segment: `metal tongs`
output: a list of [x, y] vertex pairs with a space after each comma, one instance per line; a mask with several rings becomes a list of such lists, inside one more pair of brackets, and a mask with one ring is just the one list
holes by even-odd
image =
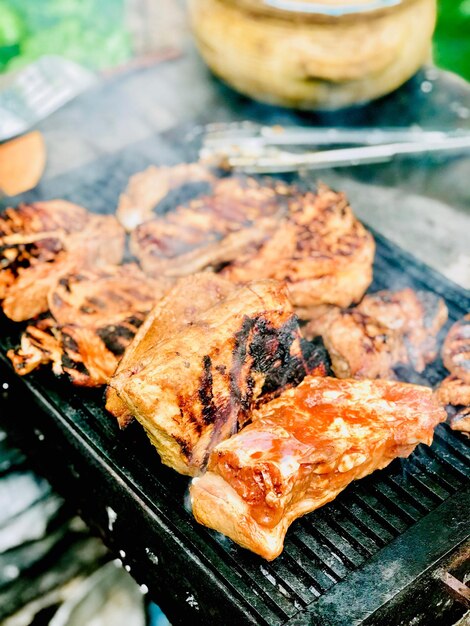
[[[422, 155], [445, 152], [459, 153], [470, 149], [470, 131], [432, 131], [409, 128], [328, 128], [265, 126], [247, 122], [230, 124], [213, 124], [205, 127], [200, 154], [201, 160], [215, 166], [247, 173], [285, 173], [305, 169], [320, 169], [390, 161], [395, 157], [401, 155]], [[305, 151], [306, 146], [316, 147], [333, 146], [355, 146], [330, 149]]]

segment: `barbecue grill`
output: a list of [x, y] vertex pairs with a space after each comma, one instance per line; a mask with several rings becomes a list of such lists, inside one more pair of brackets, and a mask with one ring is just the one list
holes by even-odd
[[[283, 554], [271, 564], [235, 545], [229, 540], [195, 523], [188, 506], [188, 480], [162, 465], [142, 430], [135, 423], [122, 433], [105, 410], [102, 391], [75, 388], [44, 370], [21, 379], [14, 374], [5, 351], [18, 342], [19, 327], [2, 318], [0, 344], [0, 376], [3, 423], [58, 490], [75, 503], [84, 519], [99, 533], [138, 582], [147, 586], [152, 599], [162, 607], [173, 624], [193, 624], [279, 626], [340, 626], [385, 624], [448, 625], [465, 613], [465, 589], [457, 585], [468, 573], [470, 544], [468, 527], [470, 454], [465, 438], [444, 424], [437, 428], [432, 448], [421, 446], [406, 460], [395, 460], [389, 467], [349, 486], [331, 503], [295, 522], [288, 533]], [[151, 163], [176, 162], [189, 158], [182, 150], [181, 135], [172, 134], [139, 144], [76, 171], [42, 184], [39, 191], [42, 198], [63, 197], [98, 212], [112, 212], [130, 175]], [[372, 291], [392, 286], [431, 290], [444, 298], [449, 309], [449, 321], [442, 334], [470, 308], [470, 295], [375, 232], [377, 247]], [[440, 359], [419, 375], [408, 371], [401, 372], [405, 379], [434, 385], [446, 375]], [[177, 199], [172, 193], [161, 209], [166, 210]], [[33, 200], [38, 196], [31, 192], [20, 199]]]

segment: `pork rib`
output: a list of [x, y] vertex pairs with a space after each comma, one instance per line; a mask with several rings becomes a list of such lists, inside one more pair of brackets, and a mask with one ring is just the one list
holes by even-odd
[[225, 534], [241, 545], [270, 560], [280, 554], [287, 529], [294, 520], [334, 499], [349, 483], [389, 464], [395, 457], [407, 457], [419, 443], [431, 444], [434, 427], [446, 417], [445, 411], [436, 402], [430, 389], [408, 384], [385, 381], [364, 381], [306, 377], [300, 385], [283, 393], [279, 398], [264, 405], [253, 414], [253, 423], [215, 448], [210, 456], [206, 474], [194, 479], [190, 489], [193, 512], [199, 522]]

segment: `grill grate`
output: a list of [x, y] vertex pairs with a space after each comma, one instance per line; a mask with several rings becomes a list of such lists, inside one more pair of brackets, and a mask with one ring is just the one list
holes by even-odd
[[[146, 506], [180, 538], [182, 548], [197, 556], [225, 586], [226, 591], [248, 610], [255, 624], [274, 626], [284, 624], [310, 606], [335, 585], [343, 581], [405, 532], [468, 485], [470, 458], [468, 449], [462, 438], [444, 425], [438, 427], [432, 449], [420, 445], [408, 460], [396, 460], [387, 468], [351, 485], [333, 502], [295, 522], [288, 533], [284, 552], [275, 562], [267, 563], [217, 534], [196, 524], [185, 506], [187, 480], [162, 466], [143, 433], [131, 426], [123, 435], [104, 411], [101, 393], [73, 389], [46, 372], [29, 376], [24, 382], [39, 398], [45, 398], [63, 418], [72, 438], [85, 442], [112, 467], [123, 482], [146, 502]], [[119, 192], [123, 189], [130, 174], [153, 162], [176, 162], [182, 159], [171, 142], [159, 138], [158, 145], [142, 144], [120, 155], [107, 158], [73, 176], [69, 175], [40, 186], [40, 197], [64, 197], [100, 212], [114, 211]], [[470, 307], [467, 295], [375, 233], [378, 247], [372, 291], [392, 286], [410, 286], [416, 289], [431, 289], [445, 298], [449, 308], [450, 318], [445, 330]], [[446, 371], [439, 359], [423, 372], [422, 379], [433, 385], [444, 377]], [[0, 345], [3, 351], [17, 341], [18, 331], [5, 323]], [[36, 195], [28, 193], [24, 199], [33, 200]], [[409, 374], [411, 381], [417, 376]]]

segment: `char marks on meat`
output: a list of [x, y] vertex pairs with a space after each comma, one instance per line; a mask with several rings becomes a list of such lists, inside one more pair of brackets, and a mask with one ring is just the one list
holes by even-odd
[[208, 268], [217, 269], [238, 257], [248, 248], [263, 243], [274, 231], [278, 225], [277, 218], [287, 211], [286, 196], [293, 191], [286, 184], [278, 182], [272, 185], [263, 185], [250, 178], [242, 179], [231, 178], [219, 180], [214, 186], [213, 193], [193, 200], [184, 206], [180, 206], [164, 216], [155, 218], [140, 225], [131, 233], [131, 249], [140, 262], [144, 270], [151, 275], [188, 275]]
[[20, 205], [17, 209], [7, 209], [0, 217], [0, 298], [5, 314], [16, 322], [30, 319], [47, 311], [47, 293], [55, 286], [61, 275], [85, 267], [120, 263], [124, 249], [124, 232], [114, 216], [91, 215], [82, 207], [63, 201], [54, 201]]
[[305, 193], [291, 189], [287, 198], [288, 210], [285, 216], [278, 221], [275, 231], [265, 240], [250, 247], [223, 270], [224, 275], [237, 282], [267, 278], [288, 282], [289, 296], [299, 316], [304, 319], [311, 317], [311, 311], [320, 305], [331, 304], [345, 307], [361, 299], [372, 279], [372, 266], [375, 250], [373, 237], [355, 217], [344, 195], [321, 185], [316, 193], [309, 191]]
[[228, 440], [219, 444], [211, 453], [205, 475], [194, 479], [191, 486], [192, 511], [199, 522], [225, 534], [241, 545], [270, 560], [280, 554], [287, 529], [294, 520], [334, 499], [349, 483], [387, 465], [395, 458], [408, 456], [419, 443], [431, 444], [434, 427], [447, 416], [435, 400], [431, 390], [423, 387], [387, 381], [343, 380], [308, 376], [298, 387], [286, 391], [279, 397], [253, 412], [252, 423]]
[[[196, 475], [203, 469], [209, 453], [218, 442], [224, 440], [250, 419], [252, 408], [264, 392], [272, 394], [276, 386], [294, 384], [301, 376], [299, 363], [304, 363], [304, 376], [309, 363], [315, 363], [316, 372], [324, 374], [326, 369], [310, 357], [308, 362], [304, 359], [299, 328], [284, 286], [276, 281], [258, 281], [239, 288], [224, 282], [225, 297], [206, 310], [192, 316], [188, 323], [176, 327], [171, 334], [159, 335], [158, 328], [161, 323], [158, 312], [147, 326], [147, 337], [143, 337], [145, 351], [138, 344], [130, 358], [126, 358], [126, 369], [121, 368], [110, 384], [128, 410], [143, 426], [157, 449], [164, 463], [185, 474]], [[191, 279], [187, 278], [167, 298], [181, 298], [178, 294]], [[162, 302], [161, 307], [167, 307], [169, 303]]]
[[74, 384], [82, 386], [98, 386], [106, 384], [116, 368], [125, 350], [155, 303], [170, 286], [166, 281], [158, 282], [149, 278], [135, 264], [102, 268], [86, 269], [61, 276], [55, 287], [50, 290], [48, 295], [50, 314], [27, 327], [21, 338], [20, 347], [7, 353], [19, 375], [28, 373], [40, 365], [50, 362], [53, 370], [58, 375], [66, 373]]
[[395, 378], [393, 367], [399, 364], [411, 365], [416, 372], [422, 372], [427, 364], [435, 360], [437, 353], [437, 335], [447, 318], [447, 309], [443, 300], [432, 293], [422, 292], [407, 288], [397, 292], [383, 291], [366, 295], [360, 304], [353, 308], [342, 310], [335, 307], [325, 308], [305, 327], [306, 336], [322, 336], [332, 360], [332, 369], [339, 378]]

